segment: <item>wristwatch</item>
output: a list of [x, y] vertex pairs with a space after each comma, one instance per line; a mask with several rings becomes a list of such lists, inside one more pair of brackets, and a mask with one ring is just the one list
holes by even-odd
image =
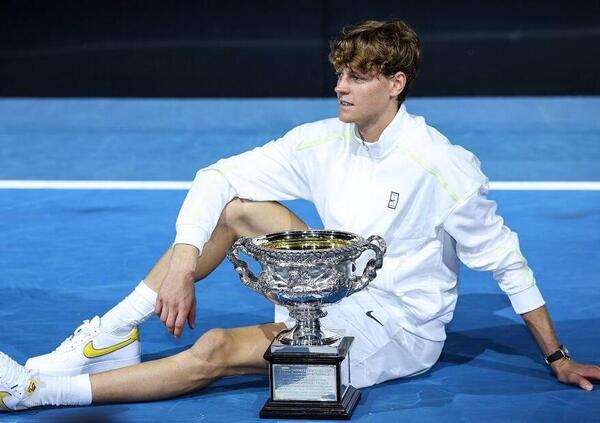
[[570, 360], [570, 356], [569, 352], [565, 346], [561, 345], [560, 345], [558, 350], [555, 352], [545, 357], [545, 363], [548, 365], [556, 361], [564, 358], [565, 359]]

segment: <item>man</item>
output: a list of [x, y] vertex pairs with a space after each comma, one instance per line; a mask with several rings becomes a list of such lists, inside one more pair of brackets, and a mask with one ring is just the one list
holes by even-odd
[[600, 378], [600, 367], [574, 363], [558, 341], [532, 273], [519, 250], [518, 239], [495, 213], [495, 203], [486, 199], [487, 178], [481, 173], [477, 159], [464, 149], [454, 146], [421, 118], [407, 114], [403, 104], [420, 62], [420, 43], [414, 31], [400, 21], [369, 21], [345, 28], [340, 40], [333, 44], [329, 58], [339, 75], [335, 91], [339, 100], [339, 117], [296, 127], [280, 139], [243, 154], [222, 160], [198, 172], [179, 214], [175, 242], [133, 292], [104, 315], [85, 322], [52, 353], [29, 359], [24, 368], [2, 353], [0, 357], [0, 407], [9, 411], [44, 405], [84, 405], [92, 403], [144, 401], [168, 398], [200, 389], [221, 376], [266, 372], [267, 364], [261, 356], [277, 333], [290, 324], [284, 309], [277, 308], [275, 323], [225, 330], [216, 328], [205, 333], [191, 348], [173, 356], [140, 364], [140, 346], [137, 327], [155, 312], [175, 336], [181, 335], [185, 322], [194, 327], [196, 302], [193, 283], [211, 273], [238, 237], [307, 227], [298, 217], [275, 201], [302, 198], [314, 202], [326, 228], [383, 236], [388, 246], [383, 268], [369, 287], [329, 308], [323, 324], [354, 336], [352, 369], [353, 385], [361, 387], [428, 371], [440, 356], [445, 337], [444, 325], [451, 320], [457, 297], [458, 257], [471, 268], [492, 271], [517, 313], [521, 314], [559, 380], [591, 391], [591, 380]]

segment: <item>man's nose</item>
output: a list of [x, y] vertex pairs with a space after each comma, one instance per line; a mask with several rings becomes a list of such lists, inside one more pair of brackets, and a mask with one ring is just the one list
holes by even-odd
[[343, 75], [341, 75], [338, 79], [336, 85], [334, 89], [336, 93], [343, 93], [348, 91], [348, 89], [347, 78]]

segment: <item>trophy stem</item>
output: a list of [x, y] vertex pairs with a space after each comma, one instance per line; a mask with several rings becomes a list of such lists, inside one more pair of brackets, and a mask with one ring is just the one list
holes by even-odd
[[290, 316], [296, 320], [296, 325], [289, 331], [283, 333], [278, 337], [281, 343], [287, 345], [305, 346], [316, 345], [329, 345], [334, 343], [340, 339], [339, 335], [321, 328], [319, 319], [326, 316], [328, 314], [320, 308], [320, 304], [313, 303], [295, 307], [290, 310]]

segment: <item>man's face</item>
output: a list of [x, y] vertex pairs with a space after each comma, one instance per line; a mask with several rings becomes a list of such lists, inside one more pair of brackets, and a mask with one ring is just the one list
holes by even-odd
[[379, 74], [364, 74], [345, 67], [338, 72], [338, 79], [335, 89], [338, 99], [339, 119], [344, 122], [356, 122], [359, 126], [377, 124], [382, 118], [391, 116], [390, 121], [396, 113], [398, 108], [397, 96], [402, 90], [398, 91], [398, 84], [394, 82], [394, 78], [388, 78]]

